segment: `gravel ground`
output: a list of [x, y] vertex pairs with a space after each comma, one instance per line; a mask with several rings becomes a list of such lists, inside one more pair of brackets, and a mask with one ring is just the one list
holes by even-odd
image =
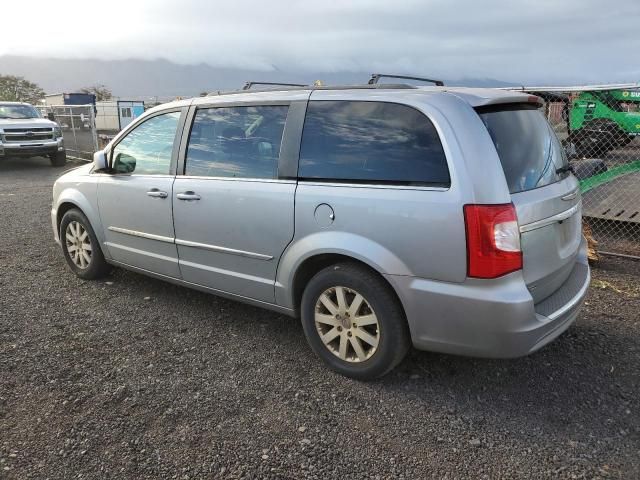
[[52, 169], [44, 158], [0, 162], [0, 478], [374, 478], [639, 478], [640, 467], [640, 263], [608, 258], [595, 270], [587, 304], [577, 323], [555, 342], [529, 358], [505, 361], [480, 360], [414, 351], [396, 371], [376, 383], [358, 383], [325, 370], [306, 345], [300, 325], [290, 318], [116, 269], [106, 281], [83, 282], [71, 274], [53, 240], [49, 220], [52, 182], [62, 170]]

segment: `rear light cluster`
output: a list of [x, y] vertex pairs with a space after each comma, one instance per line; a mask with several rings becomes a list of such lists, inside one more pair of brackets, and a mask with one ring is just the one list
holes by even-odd
[[468, 277], [488, 279], [495, 278], [522, 269], [522, 255], [520, 241], [520, 235], [515, 208], [512, 203], [495, 205], [464, 205], [464, 214], [466, 231], [468, 266]]

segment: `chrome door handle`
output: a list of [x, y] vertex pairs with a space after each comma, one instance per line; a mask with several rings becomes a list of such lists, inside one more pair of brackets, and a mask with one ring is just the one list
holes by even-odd
[[200, 196], [196, 194], [192, 191], [185, 191], [187, 192], [179, 193], [176, 195], [178, 199], [188, 201], [200, 200], [201, 198]]
[[166, 198], [168, 197], [168, 193], [164, 191], [160, 191], [160, 190], [156, 188], [152, 188], [151, 190], [147, 192], [147, 195], [151, 197], [162, 198]]

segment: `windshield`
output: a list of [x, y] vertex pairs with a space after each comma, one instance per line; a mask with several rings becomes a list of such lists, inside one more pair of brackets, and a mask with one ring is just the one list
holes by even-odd
[[530, 190], [554, 183], [569, 174], [561, 169], [567, 166], [567, 157], [560, 142], [544, 116], [537, 108], [525, 105], [508, 105], [500, 107], [492, 107], [488, 109], [478, 109], [479, 114], [487, 129], [493, 141], [502, 165], [509, 188], [510, 193], [515, 193]]
[[14, 105], [0, 104], [0, 118], [9, 119], [19, 119], [40, 118], [40, 114], [35, 108], [29, 105]]

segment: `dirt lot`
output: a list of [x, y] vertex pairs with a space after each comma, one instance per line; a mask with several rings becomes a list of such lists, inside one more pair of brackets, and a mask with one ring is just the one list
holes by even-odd
[[491, 361], [413, 351], [396, 372], [375, 383], [360, 383], [337, 376], [324, 368], [307, 347], [299, 323], [289, 318], [119, 270], [105, 281], [83, 282], [71, 274], [53, 240], [49, 220], [52, 183], [61, 170], [52, 169], [44, 158], [0, 162], [0, 478], [313, 478], [638, 478], [640, 474], [640, 262], [607, 259], [595, 270], [587, 304], [577, 323], [555, 342], [534, 355], [517, 360]]

